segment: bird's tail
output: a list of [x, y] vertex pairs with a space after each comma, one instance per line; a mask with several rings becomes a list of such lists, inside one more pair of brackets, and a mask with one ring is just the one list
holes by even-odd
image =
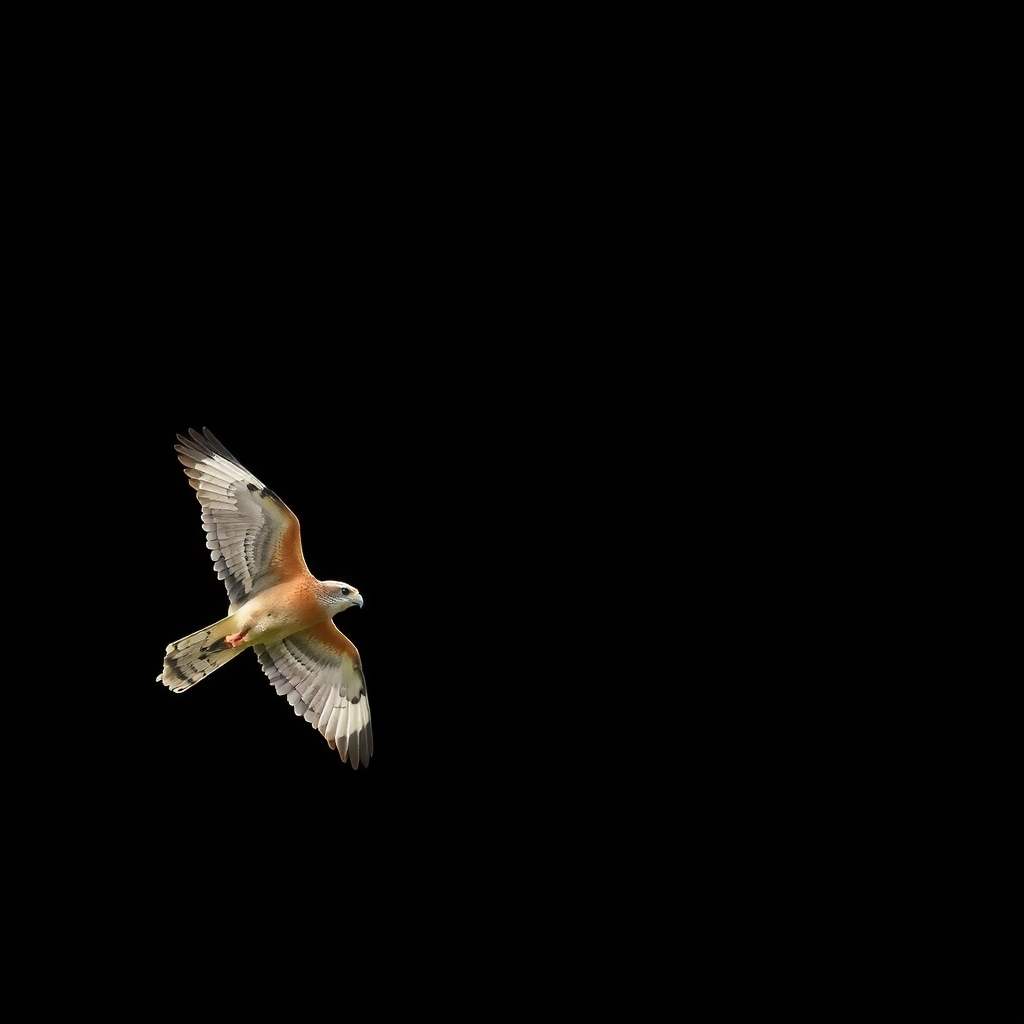
[[223, 642], [225, 637], [234, 631], [235, 624], [234, 615], [222, 620], [168, 645], [166, 649], [162, 673], [156, 678], [175, 693], [183, 692], [229, 661], [247, 647], [243, 645], [232, 647]]

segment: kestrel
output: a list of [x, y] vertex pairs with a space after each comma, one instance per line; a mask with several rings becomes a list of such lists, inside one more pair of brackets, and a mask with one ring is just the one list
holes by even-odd
[[320, 581], [311, 575], [302, 555], [299, 521], [287, 505], [228, 452], [207, 428], [200, 433], [190, 428], [188, 438], [179, 434], [175, 449], [202, 507], [202, 519], [215, 570], [225, 584], [229, 600], [229, 616], [167, 646], [162, 671], [156, 679], [176, 693], [183, 692], [248, 648], [253, 649], [268, 679], [304, 719], [316, 728], [351, 767], [368, 766], [373, 749], [370, 709], [359, 654], [352, 642], [334, 626], [333, 617], [353, 606], [363, 607], [363, 599], [355, 587], [336, 581]]

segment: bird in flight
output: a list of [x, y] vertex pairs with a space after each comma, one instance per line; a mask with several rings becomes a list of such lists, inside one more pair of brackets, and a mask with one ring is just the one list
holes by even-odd
[[286, 504], [238, 461], [205, 427], [201, 433], [190, 427], [188, 438], [178, 433], [175, 449], [202, 507], [202, 519], [215, 571], [225, 584], [229, 600], [228, 616], [167, 646], [162, 671], [156, 679], [176, 693], [183, 692], [248, 648], [253, 649], [267, 678], [305, 720], [313, 725], [351, 767], [368, 766], [373, 750], [370, 710], [359, 653], [353, 643], [334, 626], [333, 617], [353, 606], [363, 607], [363, 599], [355, 587], [336, 581], [320, 581], [311, 575], [302, 555], [299, 521]]

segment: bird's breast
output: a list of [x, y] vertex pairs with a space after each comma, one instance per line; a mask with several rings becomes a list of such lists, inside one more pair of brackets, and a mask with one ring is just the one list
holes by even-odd
[[330, 617], [329, 610], [319, 598], [316, 589], [305, 581], [280, 583], [262, 592], [243, 604], [236, 613], [242, 627], [247, 627], [248, 639], [256, 643], [272, 643], [300, 630], [305, 629]]

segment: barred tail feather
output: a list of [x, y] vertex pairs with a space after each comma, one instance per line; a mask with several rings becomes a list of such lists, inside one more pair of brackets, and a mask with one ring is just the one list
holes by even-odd
[[162, 672], [156, 679], [176, 693], [183, 692], [225, 664], [246, 648], [242, 645], [230, 647], [224, 645], [223, 638], [232, 632], [235, 625], [233, 615], [168, 645], [166, 649]]

